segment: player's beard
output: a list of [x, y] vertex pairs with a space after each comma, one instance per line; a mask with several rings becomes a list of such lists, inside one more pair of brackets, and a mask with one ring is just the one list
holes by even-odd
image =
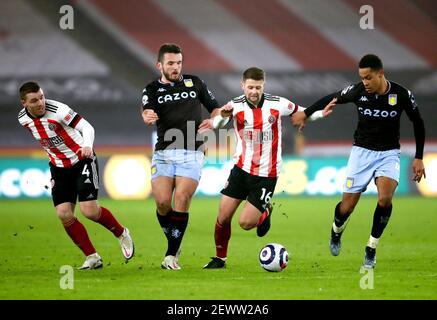
[[253, 96], [249, 96], [249, 100], [251, 103], [252, 104], [255, 106], [257, 106], [259, 104], [260, 100], [260, 96], [258, 94], [257, 96], [251, 95]]
[[170, 73], [168, 72], [163, 71], [163, 74], [166, 80], [171, 82], [175, 82], [179, 80], [180, 78], [180, 72], [176, 73], [178, 74], [173, 74], [173, 72]]

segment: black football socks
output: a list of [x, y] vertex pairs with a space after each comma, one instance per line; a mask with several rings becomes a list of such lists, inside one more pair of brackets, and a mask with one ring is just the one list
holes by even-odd
[[340, 202], [336, 205], [335, 209], [334, 220], [333, 229], [335, 233], [341, 233], [344, 229], [346, 227], [345, 223], [349, 217], [351, 213], [341, 214], [340, 212], [340, 208], [341, 202]]
[[167, 236], [168, 242], [168, 249], [166, 255], [171, 255], [175, 256], [181, 244], [188, 222], [189, 216], [188, 212], [178, 212], [173, 210], [168, 214], [169, 224]]
[[375, 238], [380, 238], [384, 230], [387, 225], [392, 212], [392, 204], [388, 207], [381, 207], [378, 203], [375, 209], [373, 220], [373, 223], [371, 232], [371, 236]]

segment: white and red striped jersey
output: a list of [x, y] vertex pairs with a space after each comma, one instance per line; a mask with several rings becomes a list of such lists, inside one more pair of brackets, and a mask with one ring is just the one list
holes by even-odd
[[48, 155], [52, 164], [58, 167], [70, 167], [83, 158], [75, 154], [83, 145], [84, 140], [78, 129], [74, 129], [82, 117], [68, 106], [58, 101], [46, 99], [46, 112], [42, 117], [36, 118], [29, 114], [25, 107], [19, 112], [18, 119], [21, 125], [29, 130], [35, 139], [40, 142], [41, 146], [44, 148]]
[[279, 175], [282, 163], [282, 143], [281, 116], [291, 115], [297, 111], [305, 109], [284, 98], [264, 93], [257, 108], [249, 103], [244, 95], [237, 97], [228, 103], [233, 107], [233, 113], [236, 142], [236, 151], [234, 155], [234, 163], [243, 170], [253, 175], [263, 177], [276, 177]]

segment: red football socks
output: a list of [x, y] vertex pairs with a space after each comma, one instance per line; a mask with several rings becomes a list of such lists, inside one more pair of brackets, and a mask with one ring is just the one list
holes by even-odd
[[231, 225], [230, 223], [226, 224], [220, 224], [217, 219], [215, 226], [215, 236], [216, 252], [216, 256], [220, 258], [225, 258], [227, 257], [227, 253], [228, 245], [231, 235]]
[[114, 234], [114, 236], [119, 237], [123, 233], [124, 229], [125, 228], [121, 225], [119, 223], [115, 218], [111, 212], [107, 209], [103, 207], [101, 207], [101, 211], [100, 216], [96, 222], [97, 222], [106, 228]]
[[97, 253], [91, 242], [89, 238], [86, 230], [82, 223], [76, 218], [73, 219], [66, 223], [64, 227], [67, 233], [76, 245], [81, 249], [85, 256], [89, 256], [90, 254]]

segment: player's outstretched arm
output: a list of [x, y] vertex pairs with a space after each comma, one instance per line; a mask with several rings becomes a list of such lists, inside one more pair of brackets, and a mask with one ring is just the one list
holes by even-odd
[[213, 121], [214, 117], [220, 114], [220, 108], [215, 108], [211, 113], [211, 118], [203, 120], [198, 129], [198, 133], [202, 133], [208, 130], [214, 129], [213, 125]]
[[292, 126], [297, 127], [299, 132], [301, 132], [305, 126], [307, 120], [308, 121], [312, 121], [320, 119], [329, 116], [332, 112], [333, 107], [336, 105], [337, 99], [338, 98], [332, 98], [332, 100], [325, 106], [323, 110], [313, 111], [309, 117], [307, 114], [308, 113], [304, 111], [308, 109], [299, 106], [298, 111], [293, 114], [291, 118]]
[[294, 127], [298, 128], [298, 131], [301, 132], [305, 126], [307, 118], [308, 118], [304, 112], [304, 108], [302, 111], [298, 111], [291, 115], [291, 122]]
[[227, 104], [221, 108], [220, 109], [220, 113], [221, 117], [225, 118], [228, 117], [232, 116], [233, 112], [233, 106], [229, 103]]
[[336, 105], [337, 99], [338, 98], [333, 98], [326, 106], [322, 111], [323, 117], [326, 117], [330, 115], [333, 111], [334, 106]]
[[229, 104], [226, 105], [220, 108], [215, 109], [212, 113], [210, 119], [207, 119], [203, 121], [199, 127], [198, 132], [198, 133], [202, 133], [210, 129], [213, 129], [222, 128], [228, 123], [233, 112], [233, 107]]

